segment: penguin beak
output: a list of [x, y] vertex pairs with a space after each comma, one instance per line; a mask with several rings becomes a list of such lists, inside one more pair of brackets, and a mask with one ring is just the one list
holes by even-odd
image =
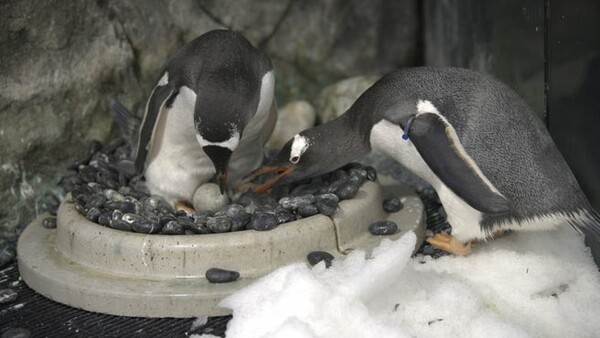
[[248, 175], [244, 180], [244, 182], [249, 182], [254, 179], [260, 176], [273, 173], [277, 174], [277, 175], [263, 184], [255, 188], [255, 192], [260, 193], [266, 192], [268, 190], [279, 181], [287, 175], [293, 172], [294, 168], [290, 166], [281, 165], [279, 166], [264, 166], [256, 170]]
[[224, 172], [217, 172], [216, 175], [216, 179], [219, 186], [221, 195], [222, 195], [225, 193], [227, 184], [227, 173], [226, 168]]
[[216, 179], [220, 189], [221, 194], [225, 193], [227, 186], [227, 178], [228, 166], [232, 153], [230, 149], [223, 147], [211, 145], [209, 146], [204, 146], [203, 150], [212, 161], [216, 171]]

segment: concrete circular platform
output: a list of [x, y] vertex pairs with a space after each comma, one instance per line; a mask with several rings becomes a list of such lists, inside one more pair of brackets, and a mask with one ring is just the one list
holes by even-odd
[[[387, 219], [397, 223], [400, 231], [384, 238], [397, 239], [408, 231], [415, 231], [418, 238], [416, 249], [422, 243], [424, 236], [424, 210], [420, 199], [405, 186], [384, 177], [380, 183], [366, 182], [353, 200], [341, 201], [339, 212], [331, 218], [319, 215], [281, 225], [273, 230], [261, 232], [252, 230], [220, 234], [194, 235], [148, 235], [114, 230], [86, 220], [68, 199], [58, 208], [57, 229], [46, 229], [41, 224], [46, 215], [40, 216], [25, 229], [18, 242], [18, 257], [21, 276], [30, 287], [45, 296], [58, 302], [86, 310], [118, 315], [152, 317], [192, 317], [202, 315], [223, 315], [229, 312], [217, 305], [221, 299], [281, 266], [296, 262], [306, 262], [307, 253], [318, 250], [328, 251], [338, 258], [357, 248], [370, 252], [384, 237], [370, 235], [368, 225], [376, 221]], [[241, 277], [232, 283], [210, 284], [205, 277], [206, 270], [214, 267], [238, 271]], [[388, 214], [381, 208], [383, 197], [399, 196], [405, 207], [397, 213]]]

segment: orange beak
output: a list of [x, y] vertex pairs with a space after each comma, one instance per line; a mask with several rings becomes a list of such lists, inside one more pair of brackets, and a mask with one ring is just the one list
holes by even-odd
[[285, 176], [293, 171], [293, 168], [288, 166], [262, 166], [262, 167], [249, 174], [244, 180], [244, 182], [249, 182], [254, 179], [260, 176], [267, 174], [273, 173], [277, 173], [277, 176], [276, 176], [259, 186], [254, 189], [256, 193], [263, 193], [270, 189], [272, 186]]

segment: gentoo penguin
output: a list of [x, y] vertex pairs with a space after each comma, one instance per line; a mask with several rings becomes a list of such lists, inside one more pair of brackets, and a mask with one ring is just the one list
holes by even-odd
[[360, 96], [343, 115], [325, 124], [300, 132], [282, 148], [273, 162], [250, 175], [249, 179], [268, 173], [278, 172], [277, 176], [256, 189], [263, 192], [274, 184], [294, 181], [328, 172], [344, 165], [374, 149], [391, 157], [430, 183], [438, 194], [452, 227], [452, 236], [443, 233], [428, 239], [434, 245], [456, 254], [470, 253], [470, 241], [476, 239], [488, 239], [501, 230], [534, 230], [552, 228], [568, 223], [581, 229], [596, 242], [600, 237], [600, 219], [583, 194], [576, 180], [544, 126], [522, 98], [507, 86], [492, 77], [465, 69], [424, 67], [401, 70], [386, 75]]
[[262, 148], [273, 130], [277, 117], [274, 101], [274, 76], [271, 61], [265, 54], [254, 47], [239, 33], [227, 30], [213, 30], [198, 37], [181, 48], [166, 64], [148, 99], [141, 125], [121, 105], [113, 104], [117, 122], [125, 134], [131, 134], [133, 147], [132, 155], [137, 173], [143, 173], [150, 192], [162, 196], [173, 205], [180, 202], [190, 202], [196, 189], [215, 175], [222, 194], [225, 190], [227, 177], [233, 186], [238, 185], [243, 176], [260, 165], [263, 157]]

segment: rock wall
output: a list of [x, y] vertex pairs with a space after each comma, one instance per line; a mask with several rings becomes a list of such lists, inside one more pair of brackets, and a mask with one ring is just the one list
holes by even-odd
[[425, 63], [429, 65], [465, 67], [493, 75], [506, 83], [518, 92], [532, 107], [542, 119], [546, 118], [544, 95], [544, 0], [481, 1], [477, 0], [425, 0], [423, 9], [425, 46]]
[[381, 73], [399, 67], [421, 63], [420, 10], [417, 0], [396, 1], [324, 0], [252, 0], [230, 1], [204, 0], [61, 1], [47, 0], [3, 1], [0, 6], [0, 142], [0, 227], [6, 229], [28, 222], [34, 214], [52, 207], [61, 192], [55, 188], [67, 165], [83, 155], [91, 140], [110, 141], [118, 137], [108, 107], [109, 99], [117, 97], [138, 113], [160, 67], [179, 46], [205, 32], [217, 28], [228, 28], [240, 31], [272, 57], [277, 74], [277, 97], [280, 103], [302, 98], [313, 102], [322, 88], [340, 79], [361, 74]]

